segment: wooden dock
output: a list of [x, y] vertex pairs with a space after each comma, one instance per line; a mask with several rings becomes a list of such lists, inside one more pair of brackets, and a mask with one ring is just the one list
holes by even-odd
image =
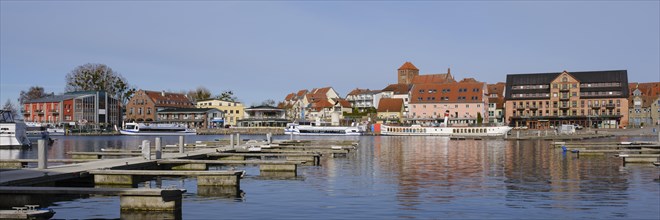
[[[219, 193], [240, 194], [240, 179], [244, 175], [244, 171], [209, 171], [206, 166], [210, 164], [238, 165], [255, 164], [260, 166], [260, 176], [286, 179], [297, 176], [298, 166], [304, 164], [318, 165], [322, 155], [348, 154], [356, 149], [356, 142], [330, 141], [324, 146], [322, 141], [281, 141], [257, 152], [251, 151], [256, 146], [262, 146], [262, 142], [246, 142], [238, 146], [229, 146], [223, 145], [205, 148], [186, 149], [184, 153], [168, 150], [158, 152], [154, 149], [164, 149], [159, 146], [155, 148], [145, 148], [145, 152], [130, 150], [109, 150], [102, 152], [67, 152], [71, 157], [84, 159], [47, 159], [43, 143], [39, 144], [39, 159], [25, 159], [6, 161], [13, 163], [20, 163], [16, 170], [2, 171], [0, 181], [0, 204], [4, 200], [17, 203], [15, 205], [25, 205], [25, 197], [38, 198], [34, 201], [49, 201], [45, 196], [56, 194], [80, 195], [85, 194], [110, 195], [120, 195], [121, 210], [143, 211], [178, 210], [180, 214], [182, 190], [176, 189], [93, 188], [59, 187], [31, 187], [53, 185], [58, 182], [84, 179], [89, 182], [92, 178], [97, 186], [108, 185], [135, 185], [136, 179], [157, 176], [196, 176], [200, 192], [210, 195], [215, 195]], [[39, 162], [39, 168], [23, 168], [25, 163]], [[73, 163], [47, 167], [48, 162]], [[192, 171], [187, 169], [201, 166], [205, 167], [199, 171]], [[118, 159], [98, 159], [107, 157], [125, 157]], [[244, 160], [250, 157], [256, 157], [263, 160]], [[304, 147], [295, 145], [303, 143]], [[171, 167], [174, 170], [163, 170]], [[155, 143], [161, 143], [158, 138]], [[242, 149], [248, 152], [238, 152]], [[150, 155], [146, 150], [151, 149]], [[243, 160], [236, 160], [239, 156]], [[4, 198], [18, 198], [13, 200]], [[231, 161], [229, 157], [235, 157]]]
[[563, 151], [569, 151], [578, 155], [578, 157], [582, 155], [613, 155], [622, 159], [624, 164], [627, 163], [647, 163], [660, 162], [660, 144], [657, 142], [568, 142], [553, 142], [551, 146], [556, 147], [561, 147]]
[[0, 206], [4, 207], [9, 206], [22, 206], [25, 204], [17, 204], [25, 201], [27, 195], [27, 200], [34, 199], [31, 204], [38, 204], [40, 197], [52, 195], [81, 195], [85, 194], [100, 195], [120, 196], [120, 206], [121, 210], [145, 210], [166, 211], [181, 210], [182, 194], [187, 191], [184, 189], [163, 189], [141, 188], [97, 188], [75, 187], [31, 187], [9, 186], [0, 186]]
[[175, 170], [177, 171], [169, 170], [91, 170], [87, 172], [94, 176], [94, 180], [95, 184], [104, 185], [131, 185], [136, 184], [137, 177], [142, 176], [192, 176], [197, 177], [197, 186], [240, 186], [240, 178], [244, 175], [245, 171], [187, 171]]

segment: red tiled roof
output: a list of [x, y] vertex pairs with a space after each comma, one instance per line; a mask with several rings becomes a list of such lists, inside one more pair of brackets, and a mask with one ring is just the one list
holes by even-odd
[[334, 100], [337, 102], [338, 101], [339, 106], [343, 108], [351, 108], [351, 106], [350, 102], [346, 101], [348, 100], [343, 99]]
[[419, 70], [418, 68], [414, 66], [411, 62], [406, 62], [397, 70]]
[[395, 94], [408, 94], [409, 91], [411, 87], [411, 85], [405, 84], [390, 84], [385, 88], [381, 91], [390, 91], [394, 93]]
[[403, 99], [397, 98], [381, 98], [379, 102], [378, 108], [377, 112], [401, 112], [403, 108], [403, 103], [404, 105]]
[[367, 89], [361, 89], [357, 88], [348, 93], [348, 95], [357, 95], [362, 94], [371, 90]]
[[325, 87], [321, 88], [314, 88], [311, 93], [316, 94], [327, 94], [327, 92], [332, 88], [330, 87]]
[[482, 102], [483, 98], [483, 91], [484, 83], [480, 82], [460, 82], [458, 83], [436, 84], [437, 83], [427, 84], [415, 84], [411, 90], [411, 96], [410, 103], [468, 103]]
[[308, 90], [304, 89], [303, 90], [299, 90], [296, 95], [299, 99], [300, 98], [303, 97], [307, 92], [308, 94]]
[[639, 82], [638, 87], [641, 91], [643, 95], [650, 96], [656, 96], [660, 95], [660, 82], [649, 82], [645, 83], [640, 83]]
[[502, 82], [499, 82], [495, 84], [488, 84], [487, 86], [489, 95], [490, 94], [497, 94], [499, 98], [500, 97], [503, 97], [503, 93], [506, 83]]
[[194, 105], [184, 94], [178, 93], [161, 92], [144, 90], [145, 94], [155, 103], [155, 106], [160, 106], [183, 107], [189, 107]]
[[326, 99], [320, 99], [322, 100], [318, 100], [311, 103], [311, 108], [317, 111], [321, 111], [324, 108], [333, 108], [331, 107], [335, 106]]
[[285, 98], [285, 101], [290, 101], [294, 98], [295, 94], [293, 93], [288, 94]]
[[428, 74], [415, 76], [412, 81], [413, 84], [418, 84], [437, 83], [456, 83], [455, 79], [451, 75], [450, 73], [445, 73], [443, 74]]

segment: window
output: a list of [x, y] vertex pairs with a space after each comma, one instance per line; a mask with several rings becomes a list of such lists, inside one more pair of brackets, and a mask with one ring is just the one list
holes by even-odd
[[562, 80], [562, 82], [567, 82], [567, 80], [568, 82], [567, 77], [563, 77]]

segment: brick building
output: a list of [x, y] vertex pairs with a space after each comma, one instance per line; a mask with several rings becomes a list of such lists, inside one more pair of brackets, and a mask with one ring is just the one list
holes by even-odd
[[421, 124], [443, 123], [446, 113], [449, 117], [449, 124], [460, 125], [477, 124], [480, 116], [483, 123], [488, 123], [488, 106], [487, 87], [485, 83], [477, 81], [471, 78], [467, 78], [457, 83], [438, 83], [414, 84], [410, 92], [410, 104], [408, 116], [408, 121]]
[[183, 94], [177, 93], [162, 92], [142, 90], [138, 90], [129, 101], [126, 107], [126, 120], [133, 122], [142, 122], [157, 121], [157, 112], [165, 109], [182, 108], [195, 108], [194, 104]]
[[626, 70], [612, 70], [606, 71], [567, 72], [520, 74], [508, 74], [505, 91], [506, 104], [505, 121], [511, 126], [524, 126], [542, 129], [563, 124], [578, 124], [586, 127], [607, 128], [623, 127], [628, 125], [628, 79]]
[[86, 125], [98, 128], [105, 127], [111, 127], [115, 125], [121, 125], [121, 109], [119, 101], [115, 98], [110, 96], [104, 91], [81, 91], [77, 92], [71, 92], [60, 95], [54, 95], [28, 101], [23, 104], [22, 109], [23, 118], [27, 122], [36, 122], [44, 124], [49, 124], [57, 126], [65, 124], [70, 125]]

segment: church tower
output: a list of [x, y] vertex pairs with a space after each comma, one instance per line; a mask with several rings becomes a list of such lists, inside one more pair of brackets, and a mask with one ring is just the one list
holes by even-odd
[[419, 69], [414, 66], [411, 62], [405, 62], [398, 70], [398, 84], [412, 84], [413, 79], [414, 77], [419, 75]]

